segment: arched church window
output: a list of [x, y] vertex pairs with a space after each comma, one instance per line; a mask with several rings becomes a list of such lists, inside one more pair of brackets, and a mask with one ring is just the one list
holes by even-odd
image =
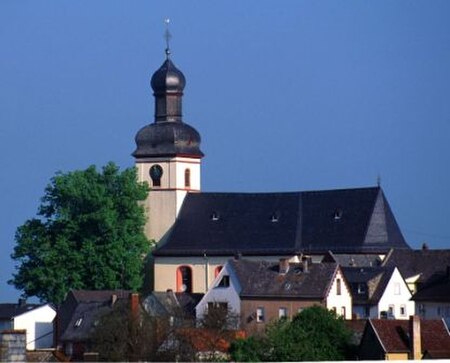
[[185, 170], [185, 176], [184, 174], [185, 182], [185, 187], [189, 188], [191, 185], [191, 176], [190, 169], [188, 168], [186, 169]]
[[152, 186], [155, 187], [160, 187], [161, 185], [161, 178], [163, 174], [163, 170], [161, 166], [157, 164], [154, 164], [150, 169], [149, 173], [152, 180]]
[[177, 270], [177, 292], [185, 292], [192, 293], [192, 271], [191, 267], [187, 266], [180, 266]]

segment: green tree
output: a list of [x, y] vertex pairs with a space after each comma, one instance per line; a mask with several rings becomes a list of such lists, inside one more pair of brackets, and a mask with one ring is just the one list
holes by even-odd
[[161, 337], [167, 336], [159, 331], [161, 329], [156, 319], [151, 317], [140, 306], [137, 312], [132, 312], [129, 303], [117, 302], [113, 309], [99, 318], [92, 334], [92, 351], [99, 353], [99, 361], [152, 361], [157, 359], [157, 350], [162, 341]]
[[265, 337], [253, 337], [233, 343], [230, 350], [233, 360], [240, 361], [321, 361], [346, 359], [352, 350], [350, 345], [351, 335], [342, 318], [336, 316], [334, 312], [319, 306], [314, 306], [304, 310], [295, 316], [291, 321], [283, 318], [268, 325]]
[[16, 244], [12, 257], [17, 263], [16, 271], [9, 283], [23, 291], [23, 297], [36, 296], [44, 301], [60, 303], [70, 289], [115, 289], [119, 288], [135, 290], [141, 288], [143, 277], [143, 259], [150, 249], [151, 245], [144, 235], [145, 213], [141, 202], [147, 198], [148, 186], [137, 182], [136, 169], [129, 168], [122, 171], [113, 163], [108, 163], [100, 172], [93, 166], [83, 170], [66, 173], [57, 173], [46, 188], [38, 212], [38, 218], [30, 219], [16, 230]]

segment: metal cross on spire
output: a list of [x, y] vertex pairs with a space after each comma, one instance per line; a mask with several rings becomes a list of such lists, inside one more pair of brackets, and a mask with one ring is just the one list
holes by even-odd
[[171, 52], [170, 51], [170, 40], [172, 36], [169, 30], [169, 26], [170, 20], [169, 18], [166, 18], [164, 21], [166, 28], [164, 35], [164, 37], [166, 41], [166, 47], [165, 52], [168, 59], [169, 57]]

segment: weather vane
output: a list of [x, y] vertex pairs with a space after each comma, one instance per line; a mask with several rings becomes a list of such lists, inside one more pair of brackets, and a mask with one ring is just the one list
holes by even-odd
[[169, 26], [170, 20], [169, 18], [166, 18], [164, 21], [166, 28], [164, 35], [164, 37], [166, 41], [166, 47], [165, 51], [167, 58], [169, 57], [170, 53], [170, 40], [172, 36], [169, 30]]

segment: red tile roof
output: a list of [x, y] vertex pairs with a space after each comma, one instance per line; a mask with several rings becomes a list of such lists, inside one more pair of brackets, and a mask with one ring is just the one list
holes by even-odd
[[[385, 351], [389, 353], [400, 352], [410, 352], [409, 326], [409, 320], [396, 320], [370, 319], [369, 321], [384, 347]], [[450, 353], [450, 335], [443, 321], [441, 320], [421, 320], [421, 330], [422, 352], [426, 351], [433, 352], [433, 351], [440, 352], [444, 351]]]

